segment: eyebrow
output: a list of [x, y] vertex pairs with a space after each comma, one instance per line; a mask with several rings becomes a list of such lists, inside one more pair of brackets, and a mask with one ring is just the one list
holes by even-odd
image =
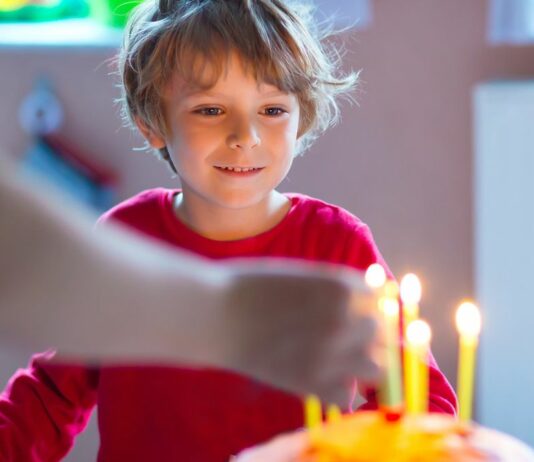
[[279, 90], [274, 90], [272, 91], [264, 92], [263, 91], [262, 96], [266, 97], [281, 96], [288, 96], [289, 94], [290, 93], [285, 91]]
[[187, 98], [198, 96], [207, 96], [220, 97], [225, 96], [221, 93], [214, 92], [208, 89], [197, 88], [193, 88], [193, 89], [184, 92], [184, 96]]
[[[202, 96], [219, 97], [224, 98], [226, 95], [222, 93], [215, 92], [209, 89], [205, 89], [196, 87], [184, 92], [184, 98], [190, 98], [198, 96]], [[260, 92], [262, 97], [269, 98], [267, 97], [288, 96], [290, 93], [280, 90], [271, 90], [273, 91]]]

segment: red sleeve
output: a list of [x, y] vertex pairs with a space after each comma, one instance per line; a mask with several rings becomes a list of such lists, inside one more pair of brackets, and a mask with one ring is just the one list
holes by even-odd
[[0, 396], [0, 461], [5, 462], [23, 461], [28, 462], [45, 461], [49, 462], [61, 460], [68, 452], [73, 444], [75, 436], [85, 428], [96, 401], [97, 370], [79, 366], [66, 366], [48, 363], [53, 355], [53, 351], [33, 356], [29, 368], [17, 372], [11, 379], [6, 389]]
[[[444, 375], [439, 368], [431, 352], [429, 358], [429, 412], [445, 413], [455, 415], [457, 411], [457, 399], [452, 387]], [[366, 225], [362, 225], [357, 230], [355, 234], [356, 242], [351, 246], [354, 252], [353, 257], [355, 259], [354, 266], [365, 270], [369, 266], [373, 263], [380, 263], [386, 270], [389, 277], [393, 278], [392, 274], [380, 253], [375, 243], [370, 230]], [[375, 389], [364, 388], [364, 390], [360, 390], [367, 401], [357, 409], [362, 410], [377, 409], [378, 405], [376, 393]], [[353, 391], [353, 397], [355, 397], [357, 385]], [[352, 401], [350, 408], [354, 407]]]
[[456, 395], [452, 387], [444, 375], [439, 368], [431, 352], [429, 355], [429, 411], [432, 412], [445, 413], [453, 415], [456, 415], [458, 406]]

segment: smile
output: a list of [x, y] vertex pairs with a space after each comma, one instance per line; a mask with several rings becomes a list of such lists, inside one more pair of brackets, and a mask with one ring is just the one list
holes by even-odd
[[262, 169], [264, 167], [225, 167], [216, 166], [214, 167], [220, 170], [238, 173], [246, 173], [258, 171]]

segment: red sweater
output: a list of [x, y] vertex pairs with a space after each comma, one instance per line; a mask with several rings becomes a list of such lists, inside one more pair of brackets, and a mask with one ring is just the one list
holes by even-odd
[[[108, 367], [96, 369], [75, 366], [51, 365], [41, 356], [35, 356], [29, 368], [16, 373], [0, 400], [0, 461], [57, 461], [67, 453], [76, 434], [83, 430], [93, 407], [97, 404], [101, 444], [98, 458], [99, 462], [122, 461], [161, 461], [224, 462], [244, 448], [260, 443], [281, 432], [293, 430], [303, 425], [303, 413], [300, 398], [247, 377], [219, 369], [199, 369], [172, 367]], [[102, 217], [101, 221], [117, 220], [149, 236], [214, 259], [242, 256], [279, 256], [344, 264], [359, 269], [365, 269], [373, 262], [385, 264], [366, 225], [345, 210], [302, 195], [290, 194], [292, 206], [287, 216], [274, 228], [257, 236], [232, 242], [213, 241], [201, 236], [184, 226], [173, 213], [172, 198], [176, 191], [155, 188], [142, 193], [120, 204]], [[433, 361], [430, 371], [430, 407], [433, 411], [455, 413], [456, 396], [444, 376]], [[366, 407], [376, 406], [372, 394]]]

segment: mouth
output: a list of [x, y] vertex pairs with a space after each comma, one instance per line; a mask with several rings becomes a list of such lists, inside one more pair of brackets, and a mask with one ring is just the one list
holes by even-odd
[[244, 176], [248, 176], [256, 174], [265, 168], [263, 167], [253, 167], [221, 166], [214, 166], [217, 170], [223, 173], [231, 175]]

